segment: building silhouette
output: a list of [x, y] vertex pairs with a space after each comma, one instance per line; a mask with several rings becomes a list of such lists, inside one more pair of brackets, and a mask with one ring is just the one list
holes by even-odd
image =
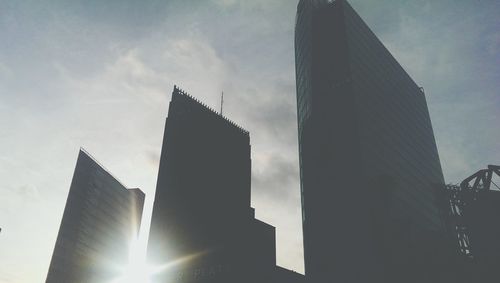
[[248, 132], [178, 88], [174, 88], [165, 127], [147, 254], [149, 264], [160, 267], [160, 271], [153, 277], [153, 282], [175, 282], [179, 283], [204, 282], [210, 283], [239, 282], [301, 282], [303, 276], [276, 266], [275, 227], [255, 219], [254, 209], [250, 207], [251, 175], [250, 138]]
[[438, 282], [446, 252], [441, 247], [445, 240], [443, 218], [437, 205], [437, 193], [444, 182], [424, 92], [410, 77], [360, 17], [346, 1], [302, 0], [298, 3], [295, 34], [297, 104], [305, 263], [306, 276], [309, 282]]
[[458, 185], [447, 185], [443, 193], [443, 210], [447, 216], [446, 223], [458, 257], [455, 264], [457, 271], [463, 281], [457, 280], [454, 282], [498, 282], [500, 275], [498, 268], [500, 261], [500, 226], [497, 221], [500, 214], [500, 186], [493, 181], [495, 176], [500, 178], [500, 166], [490, 165], [486, 169], [482, 169], [465, 179]]
[[120, 275], [120, 269], [128, 266], [129, 254], [129, 243], [137, 237], [141, 220], [145, 195], [140, 189], [127, 189], [87, 153], [81, 148], [78, 158], [57, 239], [47, 277], [46, 282], [51, 283], [71, 282], [76, 283], [106, 283]]

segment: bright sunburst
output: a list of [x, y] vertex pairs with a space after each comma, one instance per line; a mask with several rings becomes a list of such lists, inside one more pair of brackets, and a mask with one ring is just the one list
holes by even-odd
[[147, 265], [146, 260], [144, 249], [142, 248], [139, 240], [135, 239], [130, 245], [129, 258], [129, 263], [127, 267], [120, 268], [121, 272], [120, 277], [115, 279], [110, 283], [136, 283], [140, 282], [147, 283], [151, 283], [151, 276], [154, 272], [152, 268]]
[[188, 255], [157, 266], [152, 266], [147, 263], [146, 256], [145, 247], [141, 245], [145, 243], [136, 238], [130, 245], [129, 258], [129, 263], [127, 266], [118, 268], [120, 276], [109, 283], [152, 283], [152, 276], [159, 273], [168, 272], [168, 270], [178, 265], [186, 264], [192, 260], [202, 256], [209, 252], [205, 251]]
[[151, 276], [152, 270], [145, 264], [132, 264], [134, 265], [130, 265], [125, 269], [123, 275], [116, 279], [117, 280], [112, 281], [112, 283], [139, 283], [137, 282], [151, 283]]

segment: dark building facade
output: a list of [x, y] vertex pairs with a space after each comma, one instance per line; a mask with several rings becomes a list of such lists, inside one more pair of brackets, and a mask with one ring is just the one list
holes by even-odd
[[[479, 272], [478, 277], [479, 281], [484, 282], [498, 282], [500, 279], [500, 273], [498, 266], [500, 263], [500, 225], [498, 220], [500, 217], [500, 191], [496, 190], [484, 190], [477, 193], [475, 197], [475, 201], [471, 202], [464, 214], [465, 222], [468, 223], [469, 238], [473, 253], [474, 263]], [[480, 280], [481, 275], [490, 280]]]
[[440, 258], [438, 246], [444, 239], [444, 226], [435, 195], [444, 182], [424, 92], [415, 83], [354, 10], [346, 1], [302, 0], [298, 3], [295, 36], [298, 123], [305, 263], [306, 276], [310, 282], [400, 282], [432, 282]]
[[137, 235], [140, 225], [145, 195], [140, 189], [128, 189], [124, 186], [102, 167], [88, 154], [84, 150], [80, 150], [64, 212], [46, 281], [48, 283], [72, 282], [79, 283], [106, 283], [119, 276], [119, 268], [127, 267], [129, 258], [129, 244]]
[[500, 261], [500, 226], [498, 222], [500, 215], [500, 189], [494, 179], [500, 177], [500, 166], [490, 165], [485, 169], [481, 169], [461, 182], [460, 185], [447, 185], [442, 194], [443, 198], [442, 202], [444, 214], [447, 215], [446, 222], [449, 234], [454, 246], [456, 257], [455, 264], [459, 278], [452, 282], [499, 282], [500, 272], [498, 268]]
[[147, 257], [150, 264], [162, 267], [152, 280], [156, 283], [171, 282], [183, 283], [200, 282], [206, 283], [243, 282], [281, 282], [274, 280], [285, 277], [287, 272], [276, 267], [275, 227], [255, 219], [254, 209], [250, 207], [251, 171], [250, 140], [249, 133], [174, 86], [165, 129], [153, 211]]

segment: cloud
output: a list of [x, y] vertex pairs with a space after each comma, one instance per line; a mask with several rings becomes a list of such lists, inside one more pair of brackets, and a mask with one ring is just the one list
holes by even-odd
[[257, 132], [259, 141], [265, 142], [269, 144], [285, 144], [290, 147], [296, 146], [296, 130], [297, 126], [296, 117], [296, 107], [294, 95], [295, 87], [293, 78], [285, 80], [279, 78], [272, 78], [270, 82], [261, 81], [258, 87], [250, 86], [238, 96], [238, 104], [244, 105], [240, 111], [245, 115], [250, 122], [250, 126]]
[[490, 54], [493, 56], [498, 56], [498, 55], [500, 52], [500, 33], [494, 33], [488, 38], [489, 43], [487, 46], [487, 50], [489, 54]]
[[237, 2], [237, 0], [212, 0], [215, 4], [225, 7], [229, 7], [235, 5]]
[[155, 150], [149, 150], [144, 153], [145, 154], [145, 158], [150, 162], [150, 164], [156, 168], [159, 166], [160, 158], [160, 153]]
[[268, 198], [277, 202], [282, 202], [286, 205], [291, 197], [297, 198], [298, 196], [293, 189], [297, 189], [299, 181], [298, 175], [298, 168], [295, 158], [286, 158], [286, 155], [274, 154], [254, 154], [253, 163], [254, 161], [252, 185], [259, 190], [257, 193], [263, 194]]
[[13, 73], [11, 69], [4, 63], [0, 61], [0, 80], [7, 80]]
[[[80, 1], [62, 2], [12, 1], [0, 4], [0, 32], [5, 39], [0, 46], [0, 147], [10, 149], [0, 154], [0, 178], [8, 190], [0, 190], [0, 202], [7, 203], [8, 210], [0, 210], [0, 221], [12, 227], [0, 243], [0, 250], [8, 256], [0, 258], [0, 277], [9, 277], [16, 282], [41, 282], [47, 269], [79, 148], [83, 146], [126, 184], [146, 190], [149, 212], [154, 190], [163, 129], [172, 87], [176, 84], [218, 110], [221, 90], [225, 93], [224, 114], [251, 132], [253, 171], [252, 201], [258, 217], [277, 227], [278, 264], [303, 272], [295, 96], [293, 35], [296, 1], [282, 0], [238, 1], [234, 0], [180, 1]], [[497, 4], [493, 1], [439, 1], [407, 2], [351, 0], [352, 4], [417, 83], [425, 87], [446, 180], [455, 182], [489, 163], [498, 163], [500, 153], [497, 148], [500, 132], [495, 130], [499, 116], [497, 91], [498, 57]], [[41, 235], [36, 247], [28, 235]], [[28, 203], [13, 191], [30, 196]], [[17, 211], [16, 218], [8, 218], [10, 211]]]
[[37, 199], [40, 197], [40, 193], [37, 187], [33, 185], [23, 185], [23, 186], [19, 188], [18, 192], [22, 199], [26, 199], [28, 198], [33, 199]]

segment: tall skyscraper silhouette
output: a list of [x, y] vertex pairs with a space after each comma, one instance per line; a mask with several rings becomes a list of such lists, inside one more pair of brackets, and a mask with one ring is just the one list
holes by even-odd
[[436, 199], [437, 190], [444, 182], [424, 92], [410, 77], [360, 17], [346, 1], [302, 0], [298, 3], [295, 34], [296, 70], [299, 146], [306, 278], [312, 283], [335, 282], [432, 282], [436, 266], [440, 264], [437, 247], [444, 236], [444, 227]]
[[301, 282], [304, 276], [276, 267], [275, 228], [254, 218], [254, 209], [250, 205], [251, 168], [250, 145], [249, 133], [221, 115], [206, 106], [178, 88], [174, 87], [165, 129], [156, 189], [148, 248], [148, 262], [161, 268], [152, 282], [202, 283], [265, 282]]
[[84, 150], [80, 150], [57, 239], [47, 277], [46, 282], [51, 283], [71, 282], [78, 283], [106, 283], [120, 276], [121, 269], [126, 268], [129, 262], [129, 245], [138, 235], [142, 214], [145, 195], [140, 189], [128, 189], [124, 186], [102, 167], [88, 154]]

